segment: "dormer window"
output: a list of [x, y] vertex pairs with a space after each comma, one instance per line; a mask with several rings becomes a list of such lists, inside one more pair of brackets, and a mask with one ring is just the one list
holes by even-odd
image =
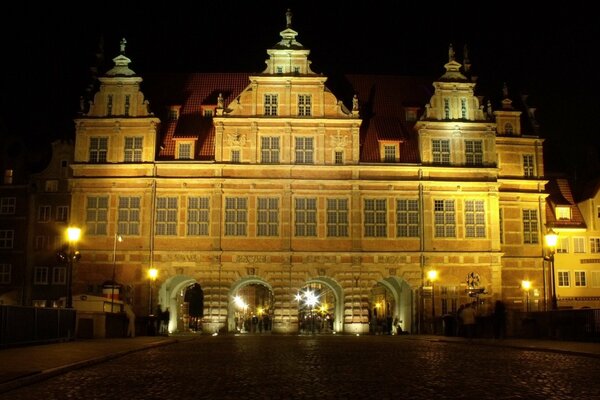
[[569, 207], [561, 206], [557, 206], [555, 210], [556, 214], [556, 218], [559, 220], [570, 220], [571, 218], [571, 208]]
[[177, 148], [177, 153], [176, 158], [179, 159], [192, 159], [192, 152], [193, 144], [190, 142], [179, 142]]
[[407, 108], [405, 111], [405, 117], [407, 122], [413, 122], [417, 120], [417, 109], [415, 108]]
[[209, 109], [205, 109], [204, 112], [204, 117], [210, 118], [213, 117], [213, 110]]
[[396, 146], [392, 145], [385, 145], [384, 148], [384, 159], [383, 161], [388, 163], [395, 162], [396, 160]]

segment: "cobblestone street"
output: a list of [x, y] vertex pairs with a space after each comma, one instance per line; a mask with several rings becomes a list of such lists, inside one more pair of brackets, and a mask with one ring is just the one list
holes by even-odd
[[0, 395], [0, 399], [162, 399], [392, 399], [596, 399], [600, 399], [600, 365], [597, 358], [564, 354], [470, 344], [415, 340], [394, 336], [256, 336], [200, 336], [194, 339], [130, 354], [104, 363], [74, 371]]

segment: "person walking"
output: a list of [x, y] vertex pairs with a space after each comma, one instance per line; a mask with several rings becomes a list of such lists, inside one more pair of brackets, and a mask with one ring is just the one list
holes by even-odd
[[464, 309], [462, 310], [460, 315], [465, 332], [468, 341], [472, 341], [475, 335], [476, 321], [476, 312], [474, 304], [471, 303], [466, 305]]

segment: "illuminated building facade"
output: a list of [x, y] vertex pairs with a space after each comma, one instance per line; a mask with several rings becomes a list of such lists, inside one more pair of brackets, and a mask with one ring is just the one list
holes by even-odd
[[[76, 119], [76, 139], [73, 168], [71, 222], [84, 228], [80, 249], [83, 256], [74, 273], [74, 294], [86, 292], [110, 278], [113, 266], [113, 239], [117, 233], [125, 238], [116, 251], [116, 277], [138, 314], [147, 314], [151, 289], [159, 306], [170, 311], [169, 330], [185, 330], [200, 320], [203, 330], [296, 332], [321, 330], [351, 333], [384, 332], [396, 318], [404, 331], [423, 331], [426, 319], [455, 311], [459, 305], [474, 300], [467, 294], [478, 292], [484, 305], [499, 298], [520, 309], [523, 296], [519, 283], [526, 277], [541, 282], [543, 267], [543, 239], [546, 197], [541, 137], [524, 133], [523, 122], [531, 120], [532, 112], [515, 110], [507, 92], [498, 110], [475, 94], [475, 82], [468, 77], [468, 59], [459, 64], [451, 47], [443, 75], [434, 81], [396, 76], [345, 75], [347, 98], [336, 97], [324, 75], [312, 71], [308, 50], [298, 41], [288, 13], [280, 41], [267, 50], [266, 69], [260, 73], [189, 74], [181, 85], [161, 83], [180, 95], [162, 119], [153, 113], [151, 103], [168, 100], [147, 98], [141, 90], [142, 78], [130, 69], [124, 42], [112, 68], [101, 77], [99, 91]], [[200, 293], [202, 312], [193, 313], [188, 287]], [[149, 281], [145, 272], [152, 267], [159, 271], [155, 282]], [[438, 271], [435, 283], [427, 279], [430, 270]]]

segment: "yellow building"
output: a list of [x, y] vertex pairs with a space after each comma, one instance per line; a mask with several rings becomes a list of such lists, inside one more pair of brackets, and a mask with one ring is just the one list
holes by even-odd
[[[130, 69], [124, 41], [114, 67], [100, 78], [100, 90], [76, 120], [76, 139], [72, 185], [72, 223], [83, 227], [82, 258], [74, 270], [74, 294], [94, 291], [116, 271], [116, 278], [138, 315], [155, 311], [157, 305], [170, 311], [169, 330], [239, 331], [270, 330], [277, 332], [330, 331], [358, 333], [388, 330], [396, 318], [403, 331], [422, 332], [432, 316], [441, 316], [478, 297], [484, 310], [496, 298], [519, 310], [523, 305], [522, 280], [527, 279], [540, 288], [543, 270], [542, 243], [546, 199], [541, 138], [523, 134], [522, 122], [533, 113], [516, 111], [507, 95], [497, 111], [475, 94], [475, 84], [450, 48], [444, 74], [434, 82], [431, 96], [432, 81], [396, 76], [346, 75], [348, 106], [327, 87], [327, 77], [312, 70], [308, 50], [298, 41], [288, 13], [280, 41], [267, 50], [266, 70], [253, 74], [190, 74], [181, 86], [158, 82], [182, 95], [184, 100], [169, 105], [168, 115], [160, 120], [139, 88], [143, 79]], [[146, 277], [149, 267], [159, 270], [155, 281]], [[437, 271], [435, 280], [429, 279], [428, 271]], [[125, 239], [117, 244], [117, 234]]]

